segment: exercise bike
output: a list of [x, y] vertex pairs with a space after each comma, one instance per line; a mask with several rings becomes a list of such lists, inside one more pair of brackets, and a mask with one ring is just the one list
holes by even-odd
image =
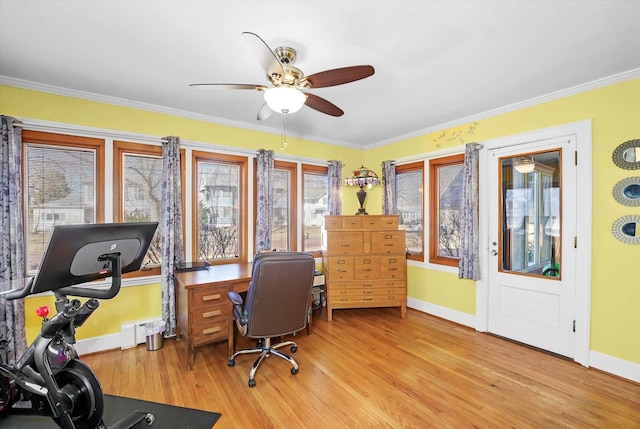
[[[51, 290], [55, 296], [56, 314], [49, 319], [47, 307], [41, 307], [35, 312], [44, 319], [40, 332], [22, 356], [11, 366], [0, 359], [0, 426], [7, 415], [30, 415], [49, 416], [63, 429], [128, 429], [154, 425], [155, 415], [142, 411], [137, 411], [108, 426], [103, 421], [104, 399], [100, 383], [89, 367], [81, 362], [75, 348], [75, 329], [82, 326], [89, 317], [99, 306], [99, 299], [110, 299], [116, 296], [121, 287], [121, 274], [139, 269], [158, 224], [154, 222], [74, 225], [55, 226], [53, 230], [35, 278], [16, 281], [21, 287], [3, 293], [0, 299], [12, 300]], [[107, 289], [92, 285], [79, 285], [111, 276], [111, 286]], [[89, 298], [83, 303], [77, 298], [71, 299], [67, 296]]]

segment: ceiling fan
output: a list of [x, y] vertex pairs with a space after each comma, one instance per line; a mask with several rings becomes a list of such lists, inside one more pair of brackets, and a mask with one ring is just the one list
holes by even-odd
[[283, 46], [273, 50], [256, 34], [243, 31], [242, 35], [246, 43], [266, 73], [270, 86], [258, 84], [228, 84], [206, 83], [190, 84], [189, 87], [201, 87], [213, 89], [251, 90], [264, 91], [265, 102], [258, 112], [257, 119], [263, 120], [269, 117], [274, 111], [285, 115], [296, 112], [304, 105], [323, 113], [337, 117], [342, 116], [344, 111], [329, 101], [306, 91], [312, 89], [328, 87], [340, 85], [363, 79], [374, 74], [374, 68], [369, 65], [362, 65], [326, 70], [306, 77], [300, 69], [293, 66], [297, 54], [294, 48]]

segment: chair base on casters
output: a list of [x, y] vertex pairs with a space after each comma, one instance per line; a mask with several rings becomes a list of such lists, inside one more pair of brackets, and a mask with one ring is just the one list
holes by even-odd
[[249, 374], [249, 378], [248, 383], [249, 387], [254, 387], [256, 383], [255, 380], [255, 374], [258, 368], [265, 357], [268, 357], [272, 354], [288, 361], [292, 365], [291, 374], [294, 375], [298, 373], [299, 367], [295, 360], [291, 357], [281, 352], [277, 349], [288, 346], [293, 354], [297, 351], [297, 344], [293, 341], [285, 341], [272, 346], [271, 343], [271, 338], [266, 338], [262, 340], [262, 346], [254, 348], [239, 350], [232, 355], [228, 362], [228, 366], [235, 366], [235, 359], [238, 355], [254, 353], [261, 353], [253, 364]]

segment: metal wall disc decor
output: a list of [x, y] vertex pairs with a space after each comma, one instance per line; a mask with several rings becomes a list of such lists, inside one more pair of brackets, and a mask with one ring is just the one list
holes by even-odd
[[619, 145], [614, 151], [612, 157], [614, 163], [619, 167], [626, 170], [635, 170], [640, 169], [640, 139], [633, 139], [625, 142]]
[[624, 243], [629, 244], [640, 244], [640, 215], [628, 215], [621, 217], [615, 221], [612, 228], [612, 232], [615, 238]]
[[640, 207], [640, 176], [624, 178], [616, 184], [613, 189], [613, 195], [617, 202], [623, 205], [633, 207]]

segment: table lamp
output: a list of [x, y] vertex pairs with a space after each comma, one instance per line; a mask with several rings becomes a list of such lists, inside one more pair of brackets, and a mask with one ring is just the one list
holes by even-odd
[[349, 186], [358, 186], [357, 196], [360, 206], [356, 215], [368, 215], [364, 207], [364, 202], [367, 194], [363, 187], [371, 188], [372, 186], [379, 185], [380, 181], [378, 177], [374, 172], [363, 166], [362, 165], [359, 169], [352, 171], [350, 176], [345, 179], [345, 184]]

